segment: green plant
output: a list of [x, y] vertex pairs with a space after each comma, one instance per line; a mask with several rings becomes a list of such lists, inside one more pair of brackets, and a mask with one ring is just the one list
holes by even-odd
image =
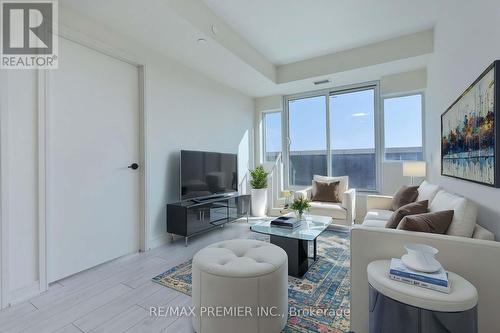
[[295, 199], [291, 205], [290, 208], [293, 210], [298, 212], [300, 216], [301, 215], [302, 215], [304, 211], [309, 210], [310, 206], [309, 200], [303, 197], [298, 197], [300, 198]]
[[253, 170], [250, 170], [250, 178], [251, 176], [250, 184], [253, 189], [263, 189], [267, 188], [267, 180], [268, 174], [264, 169], [262, 165], [258, 166]]

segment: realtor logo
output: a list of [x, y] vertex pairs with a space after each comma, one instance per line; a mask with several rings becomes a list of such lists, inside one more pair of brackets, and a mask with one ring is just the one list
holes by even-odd
[[57, 0], [41, 0], [23, 1], [1, 0], [1, 16], [2, 20], [1, 29], [1, 59], [0, 68], [15, 69], [52, 69], [57, 68], [57, 52], [58, 48], [57, 29]]

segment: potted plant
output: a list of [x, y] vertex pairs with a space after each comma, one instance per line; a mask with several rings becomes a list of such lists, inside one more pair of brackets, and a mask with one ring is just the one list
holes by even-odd
[[254, 170], [250, 170], [250, 176], [251, 194], [251, 198], [252, 216], [265, 216], [267, 209], [267, 181], [268, 173], [264, 170], [263, 166], [257, 166]]
[[298, 197], [300, 198], [295, 199], [291, 205], [291, 209], [295, 211], [296, 214], [298, 219], [300, 220], [303, 218], [303, 214], [304, 212], [309, 210], [310, 206], [309, 200], [303, 197]]

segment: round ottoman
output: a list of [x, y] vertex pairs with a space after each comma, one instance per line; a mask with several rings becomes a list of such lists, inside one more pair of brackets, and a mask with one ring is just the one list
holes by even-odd
[[215, 243], [195, 253], [192, 264], [192, 295], [193, 305], [196, 309], [196, 314], [193, 318], [193, 325], [196, 332], [201, 333], [247, 332], [258, 333], [276, 333], [281, 331], [287, 322], [288, 306], [288, 261], [286, 252], [279, 247], [269, 243], [256, 240], [244, 239], [237, 239]]

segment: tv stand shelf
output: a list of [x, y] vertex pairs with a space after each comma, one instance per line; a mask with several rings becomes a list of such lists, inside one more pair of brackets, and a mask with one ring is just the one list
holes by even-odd
[[188, 244], [188, 239], [194, 236], [221, 226], [225, 224], [246, 216], [247, 222], [250, 211], [250, 195], [235, 195], [212, 198], [208, 198], [203, 200], [189, 200], [167, 204], [167, 231], [171, 236], [176, 235], [184, 237], [186, 245]]

